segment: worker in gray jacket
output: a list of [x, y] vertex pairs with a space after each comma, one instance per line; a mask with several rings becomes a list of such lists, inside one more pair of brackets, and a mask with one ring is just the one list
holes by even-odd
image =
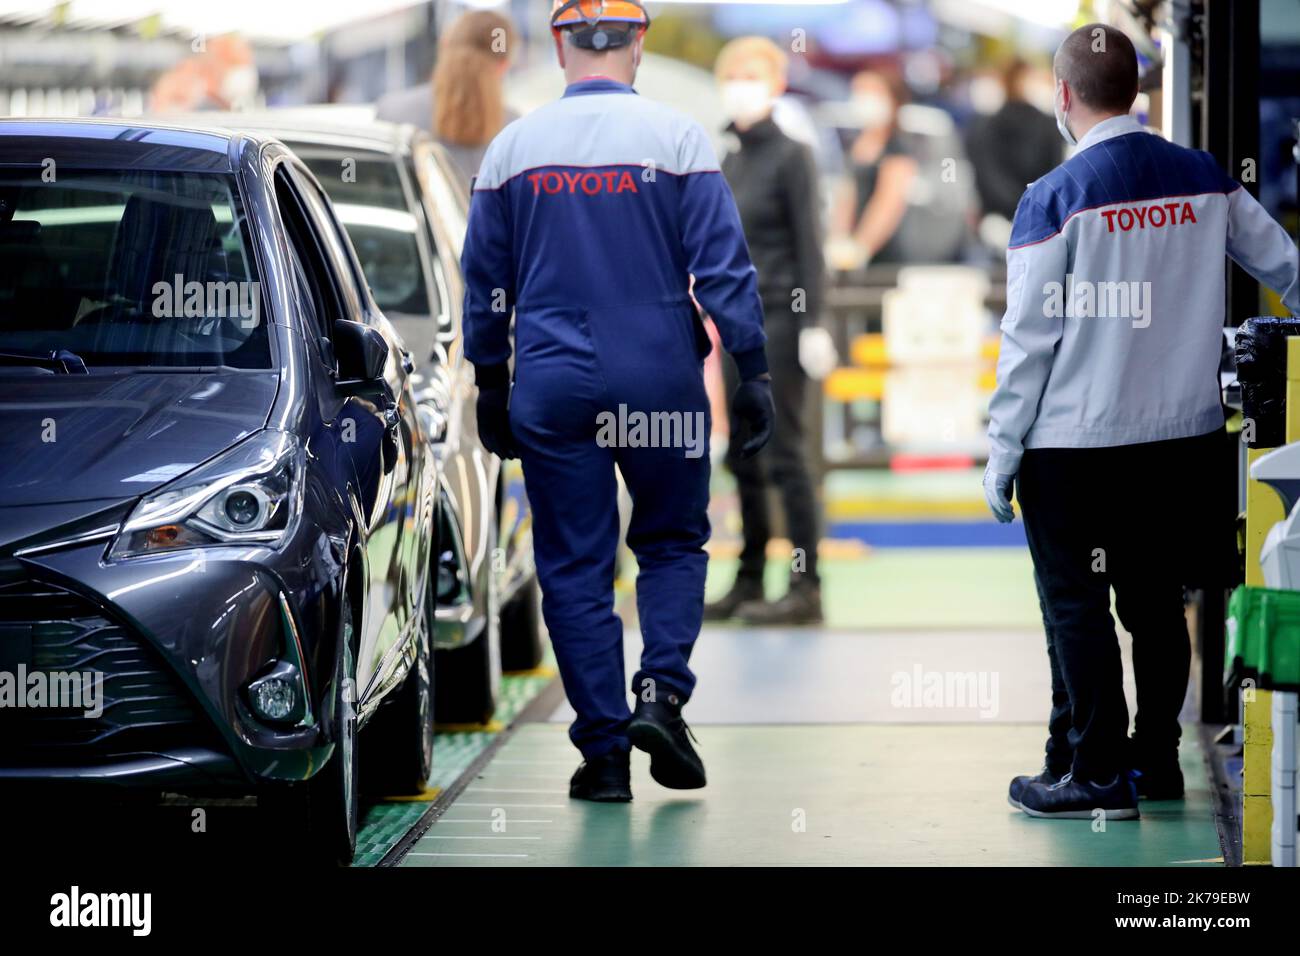
[[[1186, 689], [1189, 649], [1182, 594], [1189, 561], [1209, 535], [1210, 503], [1199, 493], [1224, 426], [1217, 374], [1224, 326], [1225, 255], [1280, 294], [1288, 310], [1300, 311], [1297, 248], [1279, 224], [1205, 152], [1179, 147], [1147, 131], [1128, 114], [1138, 91], [1137, 59], [1132, 43], [1115, 28], [1093, 23], [1072, 32], [1055, 55], [1057, 126], [1076, 151], [1065, 163], [1029, 186], [1017, 209], [1007, 259], [1007, 311], [1003, 319], [997, 388], [991, 401], [986, 496], [998, 521], [1012, 521], [1011, 492], [1015, 484], [1059, 668], [1070, 697], [1072, 769], [1060, 778], [1050, 771], [1013, 782], [1011, 799], [1031, 816], [1137, 818], [1133, 766], [1153, 778], [1177, 773], [1178, 716]], [[1110, 611], [1112, 587], [1120, 620], [1132, 636], [1139, 713], [1130, 750], [1119, 648]]]

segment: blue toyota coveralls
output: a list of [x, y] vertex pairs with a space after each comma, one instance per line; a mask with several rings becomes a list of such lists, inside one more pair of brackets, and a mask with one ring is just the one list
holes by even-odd
[[[695, 297], [714, 320], [744, 379], [766, 372], [761, 304], [738, 213], [707, 136], [695, 122], [610, 79], [589, 78], [570, 85], [564, 97], [509, 125], [490, 145], [474, 187], [464, 251], [466, 355], [479, 368], [509, 361], [511, 309], [515, 315], [514, 376], [509, 418], [533, 514], [535, 555], [546, 621], [568, 697], [577, 714], [570, 736], [587, 760], [629, 746], [624, 730], [630, 717], [620, 623], [613, 609], [613, 587], [619, 531], [616, 465], [634, 500], [628, 542], [638, 561], [637, 603], [645, 650], [631, 687], [690, 696], [695, 683], [687, 662], [701, 625], [707, 561], [710, 415], [701, 366], [710, 344], [687, 291], [693, 273]], [[621, 412], [680, 413], [703, 429], [703, 450], [598, 441], [598, 415]]]

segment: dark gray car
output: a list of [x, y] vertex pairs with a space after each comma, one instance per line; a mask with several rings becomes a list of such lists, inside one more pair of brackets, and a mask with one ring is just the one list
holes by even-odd
[[501, 670], [529, 670], [542, 662], [544, 647], [531, 537], [532, 525], [519, 461], [504, 462], [484, 449], [477, 435], [473, 373], [463, 356], [461, 309], [464, 294], [459, 265], [469, 200], [448, 155], [425, 133], [411, 126], [357, 120], [352, 109], [314, 108], [231, 114], [201, 114], [202, 121], [271, 131], [307, 164], [331, 198], [339, 219], [349, 234], [374, 297], [416, 359], [412, 382], [439, 467], [443, 498], [436, 637], [435, 704], [439, 722], [450, 724], [481, 723], [495, 712]]
[[314, 176], [284, 145], [257, 135], [102, 122], [4, 121], [0, 123], [0, 781], [39, 783], [96, 783], [187, 792], [256, 793], [287, 835], [331, 859], [350, 860], [356, 838], [359, 752], [386, 792], [418, 792], [428, 778], [432, 754], [432, 641], [439, 502], [437, 467], [412, 390], [413, 361], [368, 290], [351, 243]]

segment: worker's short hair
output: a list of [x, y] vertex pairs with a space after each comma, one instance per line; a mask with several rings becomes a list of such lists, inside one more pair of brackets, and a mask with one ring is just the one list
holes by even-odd
[[737, 61], [759, 59], [765, 61], [772, 70], [775, 77], [783, 81], [787, 78], [789, 57], [772, 39], [760, 36], [744, 36], [728, 42], [719, 53], [715, 62], [715, 75], [721, 79]]
[[1074, 30], [1062, 43], [1055, 54], [1054, 69], [1057, 77], [1068, 84], [1072, 92], [1086, 106], [1094, 110], [1127, 114], [1138, 93], [1138, 68], [1136, 51], [1131, 41], [1122, 31], [1102, 23], [1091, 23]]

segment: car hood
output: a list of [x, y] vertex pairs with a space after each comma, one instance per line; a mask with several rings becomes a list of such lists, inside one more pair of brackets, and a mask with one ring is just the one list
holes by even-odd
[[7, 376], [0, 386], [0, 505], [6, 508], [134, 499], [170, 481], [265, 426], [278, 389], [278, 372], [217, 372]]

